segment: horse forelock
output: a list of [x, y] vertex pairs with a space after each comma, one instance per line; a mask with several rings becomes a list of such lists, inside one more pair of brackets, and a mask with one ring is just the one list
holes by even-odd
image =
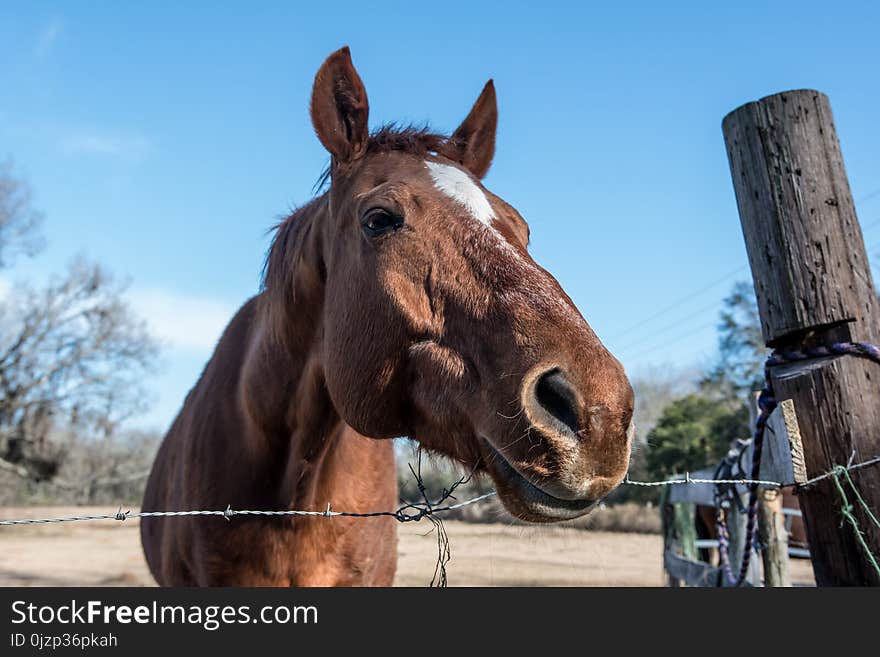
[[[402, 152], [422, 158], [437, 152], [451, 139], [447, 136], [434, 132], [426, 125], [402, 125], [392, 122], [383, 125], [372, 133], [368, 141], [366, 151], [366, 155], [394, 152]], [[330, 181], [332, 165], [328, 164], [321, 173], [313, 189], [317, 192], [324, 190]]]

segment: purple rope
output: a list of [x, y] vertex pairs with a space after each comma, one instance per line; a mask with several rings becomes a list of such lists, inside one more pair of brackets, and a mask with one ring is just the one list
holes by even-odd
[[[868, 359], [874, 362], [880, 363], [880, 348], [872, 344], [864, 342], [837, 342], [827, 346], [820, 346], [788, 351], [774, 351], [765, 363], [765, 386], [758, 398], [759, 411], [753, 436], [753, 455], [750, 479], [758, 480], [760, 476], [761, 457], [766, 424], [771, 414], [777, 405], [771, 382], [770, 369], [774, 366], [818, 358], [840, 355], [849, 355]], [[757, 521], [758, 503], [758, 484], [752, 482], [749, 486], [746, 532], [741, 566], [738, 574], [734, 575], [729, 556], [729, 534], [724, 514], [720, 506], [716, 518], [721, 567], [728, 582], [734, 586], [741, 586], [746, 578], [750, 563]]]

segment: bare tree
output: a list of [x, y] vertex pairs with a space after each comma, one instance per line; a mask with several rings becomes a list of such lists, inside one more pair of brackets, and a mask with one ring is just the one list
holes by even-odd
[[79, 260], [74, 262], [64, 276], [54, 279], [42, 291], [22, 286], [0, 304], [0, 429], [0, 467], [37, 480], [53, 478], [64, 456], [65, 441], [51, 439], [60, 425], [76, 433], [86, 432], [103, 437], [111, 435], [121, 421], [141, 408], [145, 396], [141, 382], [157, 355], [157, 347], [141, 322], [134, 318], [121, 296], [123, 289], [99, 266]]
[[[142, 382], [157, 357], [157, 346], [141, 321], [136, 318], [121, 297], [125, 289], [98, 265], [77, 259], [62, 276], [52, 278], [42, 290], [26, 284], [16, 285], [0, 301], [0, 469], [31, 481], [53, 480], [72, 447], [84, 439], [109, 440], [123, 419], [142, 408], [146, 397]], [[32, 254], [40, 247], [39, 226], [41, 215], [30, 207], [28, 184], [13, 177], [10, 164], [0, 166], [0, 267], [11, 262], [15, 254]]]
[[[67, 449], [65, 458], [56, 477], [49, 486], [29, 485], [18, 491], [17, 502], [48, 497], [57, 498], [60, 492], [65, 501], [81, 504], [137, 502], [141, 499], [145, 482], [162, 435], [155, 432], [132, 430], [120, 430], [107, 437], [99, 438], [65, 428], [71, 435], [65, 438]], [[30, 495], [24, 494], [28, 489], [32, 491]]]
[[25, 180], [14, 177], [12, 161], [8, 160], [0, 164], [0, 269], [10, 266], [18, 254], [32, 256], [41, 250], [43, 241], [40, 229], [43, 219], [42, 214], [31, 207], [31, 189]]

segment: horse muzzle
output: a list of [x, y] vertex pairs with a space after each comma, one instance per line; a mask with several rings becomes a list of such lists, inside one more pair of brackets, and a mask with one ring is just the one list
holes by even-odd
[[482, 434], [481, 447], [487, 469], [495, 482], [501, 499], [510, 512], [522, 519], [535, 522], [550, 522], [571, 519], [585, 514], [622, 481], [628, 468], [632, 434], [631, 426], [632, 406], [629, 386], [619, 386], [624, 395], [597, 395], [575, 386], [563, 367], [538, 366], [525, 376], [520, 383], [521, 414], [513, 424]]
[[497, 450], [485, 439], [481, 439], [484, 450], [484, 460], [488, 471], [496, 486], [500, 499], [509, 512], [520, 519], [532, 522], [555, 522], [573, 519], [586, 514], [593, 508], [597, 500], [590, 497], [578, 499], [564, 499], [552, 495], [521, 473]]

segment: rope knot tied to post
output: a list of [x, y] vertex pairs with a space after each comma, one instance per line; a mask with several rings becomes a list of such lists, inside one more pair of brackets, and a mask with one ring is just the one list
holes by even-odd
[[[749, 569], [752, 547], [755, 541], [761, 459], [765, 428], [771, 414], [777, 405], [771, 379], [771, 367], [835, 355], [849, 355], [867, 359], [880, 364], [880, 348], [868, 342], [835, 342], [828, 345], [822, 345], [795, 350], [775, 350], [766, 360], [764, 369], [765, 385], [758, 398], [759, 411], [751, 441], [753, 445], [751, 475], [747, 513], [746, 533], [741, 566], [738, 574], [734, 575], [729, 557], [729, 535], [723, 511], [719, 508], [716, 518], [719, 540], [719, 555], [724, 575], [732, 586], [741, 586], [745, 581]], [[846, 466], [836, 465], [830, 472], [842, 498], [843, 503], [842, 516], [852, 525], [863, 548], [867, 548], [853, 513], [853, 508], [847, 499], [839, 478], [844, 475], [858, 496]], [[866, 550], [871, 564], [879, 572], [877, 563], [870, 551]], [[720, 487], [716, 497], [722, 498]], [[868, 509], [871, 519], [877, 520]]]

